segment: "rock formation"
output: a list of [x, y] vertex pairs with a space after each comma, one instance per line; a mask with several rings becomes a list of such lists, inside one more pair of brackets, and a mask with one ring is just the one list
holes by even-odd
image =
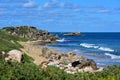
[[79, 36], [83, 35], [79, 32], [73, 32], [69, 33], [63, 35], [65, 36]]
[[54, 41], [57, 39], [59, 39], [59, 37], [58, 36], [54, 36], [47, 31], [41, 30], [39, 30], [32, 26], [20, 26], [16, 27], [4, 27], [3, 30], [8, 32], [9, 33], [13, 35], [15, 35], [25, 38], [32, 40], [41, 40]]
[[87, 71], [91, 72], [100, 71], [102, 70], [102, 68], [98, 68], [95, 61], [94, 60], [85, 58], [81, 56], [79, 56], [72, 52], [70, 52], [67, 54], [60, 54], [56, 53], [58, 52], [54, 53], [51, 51], [50, 50], [50, 54], [47, 48], [43, 48], [43, 56], [47, 58], [48, 60], [45, 65], [42, 65], [42, 69], [43, 67], [48, 65], [49, 66], [54, 66], [59, 67], [59, 68], [64, 70], [68, 73], [73, 73], [71, 74], [78, 72], [82, 72]]
[[17, 61], [21, 63], [25, 62], [24, 61], [23, 57], [23, 53], [21, 51], [17, 50], [12, 50], [7, 53], [9, 55], [5, 58], [6, 62], [8, 60], [14, 61]]

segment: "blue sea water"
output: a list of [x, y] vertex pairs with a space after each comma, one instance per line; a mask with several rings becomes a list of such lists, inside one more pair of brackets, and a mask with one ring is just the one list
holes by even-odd
[[110, 65], [115, 65], [113, 64], [120, 65], [120, 33], [81, 33], [85, 35], [83, 36], [64, 36], [62, 35], [66, 33], [60, 32], [55, 32], [51, 34], [55, 35], [57, 34], [60, 38], [61, 39], [56, 41], [58, 42], [55, 44], [49, 44], [45, 46], [56, 49], [66, 53], [72, 51], [79, 55], [84, 56], [91, 59], [95, 60], [98, 66], [104, 67]]

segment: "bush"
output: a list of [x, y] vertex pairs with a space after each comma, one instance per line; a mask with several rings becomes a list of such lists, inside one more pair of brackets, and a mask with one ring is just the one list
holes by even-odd
[[6, 62], [3, 60], [4, 61], [0, 61], [0, 80], [120, 80], [120, 66], [115, 66], [107, 67], [104, 71], [100, 72], [92, 73], [87, 72], [83, 73], [69, 74], [68, 74], [62, 70], [59, 69], [59, 68], [51, 66], [48, 67], [46, 71], [44, 71], [40, 70], [40, 67], [32, 63], [23, 63], [25, 64], [14, 62]]

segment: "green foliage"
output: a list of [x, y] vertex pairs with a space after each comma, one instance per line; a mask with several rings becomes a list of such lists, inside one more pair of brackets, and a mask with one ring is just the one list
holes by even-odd
[[9, 34], [6, 32], [0, 30], [0, 50], [3, 51], [9, 51], [9, 50], [22, 48], [22, 46], [16, 41], [27, 41], [27, 39], [18, 37], [19, 36], [14, 36]]
[[83, 73], [69, 74], [68, 75], [65, 71], [64, 73], [64, 70], [60, 70], [59, 68], [51, 66], [47, 66], [49, 67], [44, 71], [40, 70], [40, 67], [35, 65], [36, 64], [30, 63], [23, 63], [25, 64], [14, 62], [10, 62], [0, 61], [0, 80], [120, 80], [120, 66], [115, 66], [107, 67], [104, 71], [100, 72], [92, 73], [87, 72]]
[[29, 56], [25, 54], [23, 56], [25, 64], [26, 63], [31, 63], [35, 60]]

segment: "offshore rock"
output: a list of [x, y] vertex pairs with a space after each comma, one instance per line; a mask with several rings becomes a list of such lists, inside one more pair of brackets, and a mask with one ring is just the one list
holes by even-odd
[[70, 32], [72, 33], [62, 34], [65, 36], [79, 36], [83, 35], [79, 32]]

